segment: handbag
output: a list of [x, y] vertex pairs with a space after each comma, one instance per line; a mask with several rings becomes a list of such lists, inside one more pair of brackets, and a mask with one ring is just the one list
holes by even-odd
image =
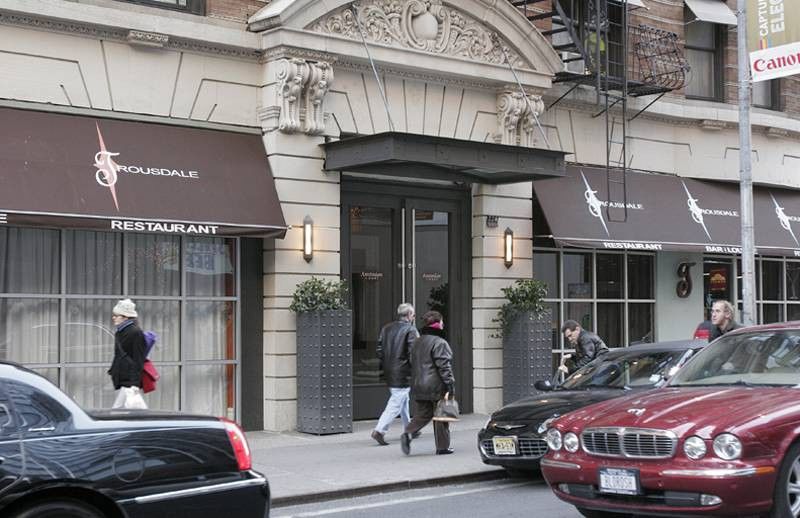
[[448, 398], [449, 393], [445, 393], [443, 399], [439, 400], [435, 408], [433, 421], [448, 422], [458, 421], [460, 412], [459, 406], [457, 402], [454, 398]]
[[141, 380], [142, 392], [146, 394], [156, 390], [158, 381], [160, 377], [158, 371], [152, 361], [147, 358], [144, 363]]

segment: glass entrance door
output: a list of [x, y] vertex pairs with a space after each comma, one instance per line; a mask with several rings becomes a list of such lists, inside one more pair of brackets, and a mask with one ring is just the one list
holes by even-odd
[[461, 255], [453, 250], [461, 246], [455, 230], [460, 207], [456, 202], [389, 195], [346, 193], [343, 197], [343, 213], [347, 218], [343, 241], [343, 270], [350, 284], [353, 313], [353, 382], [355, 419], [375, 419], [381, 413], [388, 397], [388, 390], [376, 353], [377, 338], [382, 326], [396, 319], [396, 307], [403, 302], [413, 303], [417, 313], [417, 328], [422, 327], [422, 316], [429, 310], [439, 311], [444, 316], [446, 336], [456, 354], [471, 354], [470, 350], [456, 352], [456, 343], [462, 343], [462, 324], [451, 304], [456, 288], [453, 281]]

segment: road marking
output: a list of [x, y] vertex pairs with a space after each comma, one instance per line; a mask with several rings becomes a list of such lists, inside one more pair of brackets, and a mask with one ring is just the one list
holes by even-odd
[[314, 517], [368, 509], [382, 507], [406, 504], [444, 498], [512, 488], [531, 485], [536, 485], [529, 482], [522, 482], [489, 487], [485, 487], [468, 490], [457, 491], [446, 493], [439, 493], [432, 495], [399, 499], [360, 505], [356, 505], [295, 514], [279, 515], [274, 518], [299, 518]]

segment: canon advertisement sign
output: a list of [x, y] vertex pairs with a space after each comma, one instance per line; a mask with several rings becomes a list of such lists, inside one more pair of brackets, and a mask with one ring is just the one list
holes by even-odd
[[769, 80], [800, 73], [800, 0], [747, 0], [747, 24], [748, 30], [747, 39], [750, 56], [751, 75], [754, 82]]

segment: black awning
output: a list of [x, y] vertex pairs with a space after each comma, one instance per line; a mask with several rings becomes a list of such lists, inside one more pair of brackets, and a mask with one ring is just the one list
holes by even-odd
[[398, 176], [421, 177], [434, 179], [495, 184], [520, 182], [564, 175], [564, 152], [413, 134], [389, 132], [372, 135], [349, 138], [325, 144], [326, 157], [325, 170], [332, 170]]
[[241, 236], [283, 236], [286, 227], [262, 141], [259, 135], [4, 108], [0, 108], [0, 224], [46, 226], [119, 231]]
[[[622, 211], [622, 198], [609, 201], [606, 169], [569, 165], [565, 177], [534, 182], [536, 197], [545, 215], [554, 239], [561, 245], [604, 249], [666, 251], [697, 251], [707, 253], [741, 254], [740, 194], [738, 184], [714, 181], [703, 181], [669, 175], [628, 172], [625, 180], [627, 191], [627, 211]], [[754, 192], [755, 245], [759, 254], [800, 256], [800, 191], [762, 186], [756, 186]]]

